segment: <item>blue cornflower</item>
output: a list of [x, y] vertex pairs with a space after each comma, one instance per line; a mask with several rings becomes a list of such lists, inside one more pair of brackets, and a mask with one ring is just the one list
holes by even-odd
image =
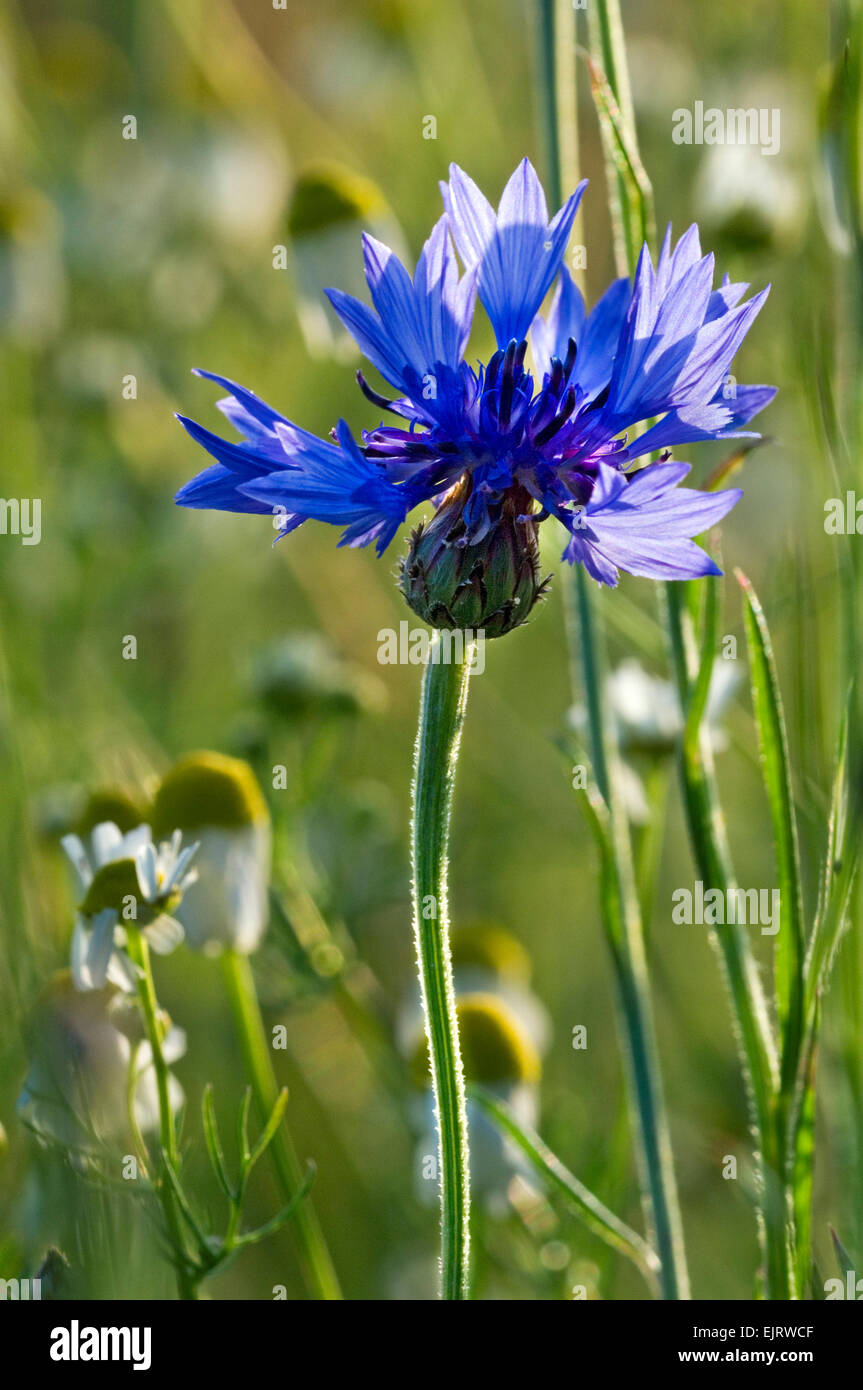
[[[374, 308], [338, 290], [327, 291], [331, 304], [370, 362], [399, 394], [390, 400], [356, 374], [365, 396], [399, 420], [353, 436], [343, 420], [327, 442], [297, 427], [251, 393], [222, 377], [200, 372], [231, 393], [218, 406], [244, 439], [228, 442], [180, 415], [186, 430], [218, 461], [182, 487], [175, 500], [185, 506], [279, 515], [283, 534], [312, 518], [345, 527], [340, 544], [386, 548], [411, 510], [430, 499], [437, 509], [431, 524], [416, 531], [401, 579], [409, 603], [437, 626], [471, 626], [492, 618], [492, 633], [522, 622], [543, 587], [536, 578], [537, 524], [553, 515], [570, 532], [562, 559], [581, 563], [601, 584], [616, 585], [620, 569], [655, 579], [684, 579], [720, 572], [692, 539], [722, 519], [742, 494], [735, 488], [712, 494], [679, 487], [690, 465], [668, 461], [674, 445], [733, 436], [775, 396], [771, 386], [727, 386], [732, 360], [768, 291], [742, 302], [747, 286], [724, 281], [715, 290], [713, 256], [702, 256], [696, 225], [673, 246], [669, 227], [655, 268], [645, 245], [633, 280], [617, 279], [589, 313], [563, 259], [584, 182], [550, 221], [539, 178], [526, 158], [509, 179], [496, 212], [470, 178], [454, 164], [442, 189], [445, 211], [422, 250], [413, 278], [390, 249], [368, 235], [363, 240], [366, 277]], [[473, 368], [465, 359], [477, 296], [487, 312], [498, 346], [488, 363]], [[659, 451], [659, 462], [631, 471], [633, 461]], [[626, 430], [659, 419], [629, 443]], [[548, 318], [537, 312], [554, 285]], [[529, 337], [534, 368], [525, 366]]]

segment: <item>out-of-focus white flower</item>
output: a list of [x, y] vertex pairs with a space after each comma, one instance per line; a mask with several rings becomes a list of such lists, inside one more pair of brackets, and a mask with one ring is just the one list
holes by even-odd
[[[677, 692], [672, 683], [648, 673], [635, 658], [624, 661], [606, 677], [605, 688], [606, 701], [622, 757], [619, 767], [619, 791], [630, 820], [638, 826], [650, 821], [651, 811], [642, 781], [632, 759], [640, 755], [658, 757], [674, 752], [682, 735], [683, 724]], [[718, 754], [727, 747], [727, 737], [720, 723], [739, 683], [739, 674], [730, 662], [719, 662], [714, 665], [706, 704], [705, 721], [713, 751]], [[582, 737], [587, 729], [587, 714], [583, 705], [571, 707], [567, 717], [571, 727]]]
[[227, 946], [247, 955], [259, 946], [269, 916], [268, 893], [271, 853], [271, 833], [268, 809], [251, 767], [244, 761], [213, 752], [197, 752], [182, 758], [167, 772], [155, 795], [153, 817], [155, 827], [178, 826], [197, 840], [197, 881], [184, 896], [177, 912], [190, 947], [215, 955]]
[[[539, 1053], [519, 1019], [498, 995], [480, 992], [462, 995], [456, 1002], [463, 1067], [466, 1081], [480, 1084], [512, 1109], [520, 1124], [535, 1127], [538, 1117], [541, 1064]], [[526, 1173], [524, 1158], [480, 1108], [468, 1100], [471, 1186], [475, 1195], [493, 1207], [504, 1203], [510, 1180], [516, 1171]], [[419, 1138], [416, 1153], [417, 1192], [423, 1203], [432, 1204], [438, 1197], [434, 1103], [430, 1082], [427, 1043], [422, 1035], [415, 1046], [410, 1065], [411, 1078], [417, 1090], [413, 1111]]]
[[776, 160], [764, 157], [757, 146], [748, 144], [718, 144], [706, 147], [696, 183], [695, 195], [702, 222], [716, 234], [747, 250], [787, 245], [801, 228], [804, 205], [803, 191], [799, 180]]
[[[81, 993], [68, 970], [53, 977], [37, 1002], [27, 1027], [29, 1069], [16, 1107], [20, 1116], [43, 1140], [56, 1142], [73, 1151], [87, 1151], [130, 1134], [129, 1102], [132, 1097], [136, 1122], [142, 1133], [159, 1127], [158, 1095], [150, 1045], [145, 1039], [141, 1015], [128, 998], [111, 984]], [[185, 1035], [179, 1028], [168, 1026], [162, 1047], [168, 1065], [185, 1053]], [[169, 1091], [172, 1109], [180, 1108], [184, 1092], [172, 1076]]]
[[[623, 753], [663, 753], [673, 751], [683, 731], [683, 725], [677, 693], [672, 683], [650, 674], [634, 659], [627, 659], [607, 676], [605, 686], [607, 706], [614, 721], [618, 745]], [[739, 682], [738, 672], [730, 662], [718, 662], [714, 667], [709, 690], [705, 715], [714, 752], [722, 752], [727, 745], [727, 739], [719, 723], [731, 700]], [[569, 712], [570, 725], [581, 733], [586, 727], [586, 712], [582, 706], [576, 706]]]
[[335, 162], [329, 161], [310, 164], [300, 172], [291, 194], [288, 221], [299, 321], [307, 347], [313, 355], [350, 359], [356, 349], [324, 297], [323, 291], [335, 282], [354, 295], [365, 293], [360, 250], [362, 232], [367, 229], [398, 252], [404, 240], [380, 189], [372, 181]]
[[149, 946], [159, 954], [167, 954], [182, 941], [182, 925], [170, 915], [196, 877], [196, 871], [187, 868], [197, 849], [194, 845], [181, 849], [182, 833], [174, 831], [169, 840], [154, 845], [150, 825], [141, 825], [123, 835], [114, 822], [103, 822], [92, 828], [88, 846], [76, 835], [67, 835], [60, 841], [76, 872], [82, 894], [72, 942], [71, 961], [73, 979], [78, 990], [100, 989], [109, 980], [124, 990], [134, 988], [135, 970], [125, 953], [126, 933], [122, 922], [131, 922], [145, 935]]

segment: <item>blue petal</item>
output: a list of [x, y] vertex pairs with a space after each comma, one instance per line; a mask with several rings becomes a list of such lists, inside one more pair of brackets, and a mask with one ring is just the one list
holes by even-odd
[[683, 407], [669, 413], [657, 424], [636, 439], [633, 444], [617, 456], [619, 462], [625, 463], [656, 450], [670, 448], [679, 444], [726, 438], [760, 437], [739, 429], [770, 403], [776, 395], [776, 388], [768, 386], [737, 386], [733, 397], [727, 399], [720, 393], [706, 404]]
[[498, 344], [503, 347], [512, 339], [523, 340], [544, 298], [560, 270], [572, 225], [586, 182], [582, 182], [549, 224], [545, 197], [533, 166], [524, 158], [507, 183], [496, 214], [474, 182], [456, 164], [450, 165], [450, 182], [440, 186], [456, 245], [466, 266], [478, 266], [478, 292], [492, 324]]
[[600, 465], [597, 482], [585, 513], [576, 519], [571, 513], [562, 517], [574, 530], [563, 557], [585, 564], [591, 574], [603, 584], [616, 582], [607, 576], [619, 569], [653, 579], [685, 579], [720, 573], [714, 561], [690, 539], [719, 522], [743, 495], [737, 488], [711, 494], [676, 486], [690, 469], [685, 463], [649, 465], [629, 482], [622, 473], [606, 465]]
[[184, 485], [176, 494], [174, 500], [179, 505], [191, 508], [223, 510], [232, 512], [268, 514], [271, 508], [242, 494], [238, 489], [241, 480], [236, 472], [218, 464], [207, 468]]
[[227, 390], [239, 403], [249, 417], [267, 430], [272, 431], [276, 423], [284, 419], [254, 393], [227, 378], [196, 367], [193, 374], [212, 381]]
[[414, 501], [411, 490], [390, 483], [380, 468], [362, 454], [351, 437], [345, 422], [338, 425], [338, 445], [318, 441], [318, 450], [305, 454], [298, 467], [268, 475], [242, 485], [241, 491], [251, 498], [305, 517], [347, 527], [342, 544], [359, 545], [377, 539], [379, 552], [389, 543]]
[[766, 296], [766, 290], [739, 307], [736, 302], [745, 288], [725, 281], [720, 291], [712, 290], [713, 257], [701, 257], [696, 227], [691, 227], [672, 252], [668, 233], [655, 272], [646, 245], [640, 254], [632, 296], [617, 347], [608, 400], [602, 415], [609, 435], [651, 416], [710, 402], [722, 387], [733, 357]]
[[568, 269], [564, 266], [561, 270], [546, 322], [540, 314], [535, 319], [530, 329], [535, 358], [542, 371], [548, 371], [553, 357], [565, 360], [569, 339], [581, 344], [586, 322], [586, 311], [583, 298]]
[[367, 357], [388, 381], [406, 394], [420, 408], [423, 418], [436, 418], [450, 407], [440, 390], [433, 396], [416, 385], [441, 376], [441, 367], [454, 375], [460, 366], [471, 329], [476, 289], [476, 274], [470, 271], [459, 281], [457, 263], [449, 239], [447, 218], [440, 218], [424, 246], [413, 279], [389, 247], [366, 234], [363, 238], [365, 272], [375, 309], [337, 290], [326, 290], [332, 306]]
[[389, 338], [377, 314], [370, 308], [352, 295], [334, 288], [327, 288], [325, 292], [334, 310], [365, 356], [387, 381], [401, 390], [405, 391], [404, 374], [405, 358], [398, 344]]
[[252, 479], [272, 465], [248, 444], [240, 444], [224, 440], [185, 416], [177, 413], [176, 417], [195, 441], [214, 457], [223, 465], [241, 478]]

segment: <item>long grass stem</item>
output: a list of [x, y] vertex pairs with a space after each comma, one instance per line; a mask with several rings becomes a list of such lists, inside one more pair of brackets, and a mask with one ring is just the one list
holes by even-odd
[[[278, 1099], [279, 1090], [249, 957], [228, 948], [221, 955], [222, 971], [247, 1072], [262, 1123], [266, 1123]], [[311, 1198], [307, 1197], [297, 1207], [293, 1222], [302, 1270], [309, 1290], [317, 1300], [338, 1301], [342, 1296], [336, 1271]], [[286, 1202], [292, 1201], [303, 1186], [305, 1175], [287, 1126], [283, 1120], [274, 1138], [270, 1149]]]

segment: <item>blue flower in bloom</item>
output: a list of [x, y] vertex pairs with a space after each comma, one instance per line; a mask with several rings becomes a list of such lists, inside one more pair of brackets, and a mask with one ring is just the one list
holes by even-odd
[[[424, 246], [412, 278], [393, 252], [370, 236], [363, 238], [365, 272], [373, 307], [337, 290], [327, 291], [331, 304], [365, 355], [397, 393], [391, 400], [357, 376], [365, 397], [397, 419], [354, 437], [343, 420], [326, 442], [288, 421], [247, 390], [217, 375], [200, 372], [230, 392], [218, 405], [243, 440], [228, 442], [181, 415], [185, 428], [217, 461], [181, 488], [175, 500], [185, 506], [277, 515], [284, 534], [311, 518], [344, 527], [340, 545], [387, 547], [410, 511], [431, 499], [437, 515], [424, 534], [434, 546], [410, 572], [426, 592], [431, 554], [463, 551], [453, 574], [458, 595], [483, 586], [493, 568], [487, 548], [502, 529], [522, 532], [529, 550], [539, 522], [553, 515], [570, 533], [562, 558], [581, 563], [601, 584], [616, 585], [620, 570], [655, 579], [684, 579], [720, 572], [692, 539], [722, 519], [742, 494], [736, 489], [707, 493], [679, 487], [690, 465], [668, 461], [675, 445], [742, 435], [742, 428], [776, 393], [767, 386], [726, 387], [731, 362], [768, 291], [743, 301], [747, 285], [724, 282], [715, 289], [713, 256], [703, 256], [694, 224], [673, 246], [669, 229], [655, 267], [645, 246], [633, 280], [615, 280], [589, 314], [563, 260], [584, 183], [549, 222], [544, 193], [532, 165], [525, 159], [509, 179], [496, 212], [470, 178], [454, 164], [442, 189], [445, 211]], [[478, 296], [491, 322], [498, 346], [488, 363], [474, 367], [464, 360]], [[439, 604], [440, 625], [458, 625], [453, 605]], [[660, 461], [633, 470], [631, 464], [655, 451]], [[657, 421], [630, 442], [626, 432], [652, 419]], [[555, 290], [546, 319], [537, 312], [552, 286]], [[533, 371], [525, 363], [530, 339]]]

